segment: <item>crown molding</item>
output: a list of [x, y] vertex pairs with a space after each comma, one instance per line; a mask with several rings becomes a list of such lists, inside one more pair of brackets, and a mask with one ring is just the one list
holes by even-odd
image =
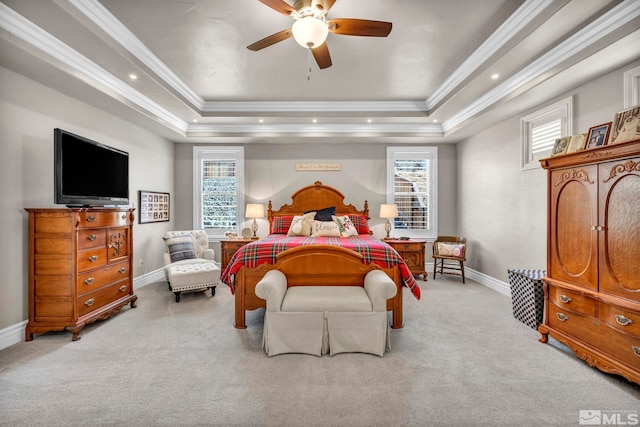
[[515, 96], [538, 79], [548, 79], [559, 72], [557, 66], [570, 60], [586, 49], [640, 16], [640, 3], [636, 0], [625, 0], [596, 19], [569, 37], [561, 43], [532, 62], [527, 66], [488, 92], [447, 120], [442, 123], [445, 134], [449, 134], [460, 128], [467, 122], [508, 96]]
[[260, 124], [256, 125], [214, 124], [189, 124], [186, 136], [193, 137], [236, 136], [252, 134], [252, 136], [285, 135], [318, 136], [339, 135], [361, 136], [368, 137], [385, 135], [404, 136], [439, 137], [443, 137], [444, 135], [441, 125], [437, 124], [420, 125], [416, 124], [364, 124], [360, 125], [348, 124]]
[[6, 31], [34, 48], [46, 56], [41, 58], [74, 76], [81, 79], [86, 83], [108, 95], [135, 108], [140, 112], [164, 124], [182, 132], [186, 131], [188, 123], [176, 116], [98, 65], [2, 3], [0, 3], [0, 28]]
[[451, 98], [464, 82], [468, 78], [474, 73], [481, 68], [484, 63], [506, 46], [524, 29], [548, 8], [553, 2], [553, 0], [531, 0], [526, 2], [519, 8], [475, 51], [465, 60], [461, 66], [448, 77], [445, 81], [425, 102], [427, 110], [432, 113], [435, 108], [445, 103], [447, 98]]
[[420, 101], [338, 101], [297, 102], [295, 101], [289, 102], [261, 102], [253, 101], [251, 102], [206, 102], [202, 111], [203, 116], [211, 116], [215, 113], [266, 113], [285, 113], [336, 112], [408, 112], [425, 114], [424, 102]]
[[199, 96], [182, 80], [139, 39], [97, 0], [65, 0], [83, 14], [115, 41], [136, 58], [163, 81], [185, 100], [198, 110], [201, 110], [206, 102]]

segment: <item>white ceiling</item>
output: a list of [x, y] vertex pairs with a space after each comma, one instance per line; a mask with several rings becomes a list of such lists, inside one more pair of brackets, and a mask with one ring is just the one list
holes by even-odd
[[293, 20], [254, 0], [1, 0], [0, 13], [0, 65], [178, 142], [290, 142], [308, 138], [320, 142], [456, 142], [490, 124], [531, 108], [596, 77], [640, 58], [640, 0], [337, 0], [327, 17], [368, 19], [393, 22], [393, 29], [387, 38], [329, 35], [327, 41], [334, 66], [321, 71], [305, 50], [291, 38], [254, 53], [245, 46], [291, 26]]

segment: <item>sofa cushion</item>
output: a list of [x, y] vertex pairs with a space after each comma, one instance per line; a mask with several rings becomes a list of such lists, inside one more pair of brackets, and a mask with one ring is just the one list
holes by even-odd
[[368, 312], [372, 311], [372, 305], [368, 296], [363, 287], [357, 286], [294, 286], [288, 288], [282, 303], [281, 311], [286, 312], [322, 312], [326, 311], [335, 312]]

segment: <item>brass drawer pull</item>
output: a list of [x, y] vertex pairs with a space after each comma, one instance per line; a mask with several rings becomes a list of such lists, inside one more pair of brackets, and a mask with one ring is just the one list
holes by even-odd
[[98, 260], [98, 256], [94, 255], [92, 256], [91, 256], [88, 258], [90, 262], [96, 262]]
[[124, 273], [126, 272], [126, 268], [123, 267], [119, 269], [119, 273], [123, 274]]
[[86, 219], [87, 222], [93, 222], [98, 218], [95, 216], [87, 216]]
[[85, 302], [85, 305], [89, 306], [89, 307], [93, 305], [95, 301], [95, 299], [93, 298], [90, 299]]
[[640, 357], [640, 347], [636, 346], [632, 346], [632, 349], [636, 355]]
[[123, 292], [127, 289], [126, 285], [122, 285], [119, 289], [122, 293]]
[[557, 317], [559, 320], [564, 322], [564, 321], [568, 320], [568, 317], [562, 313], [557, 313]]
[[88, 278], [83, 282], [88, 285], [89, 285], [93, 283], [94, 282], [94, 278], [90, 277], [92, 278]]
[[88, 236], [88, 239], [91, 241], [95, 241], [97, 239], [97, 235], [96, 234], [92, 234]]
[[563, 294], [560, 295], [560, 300], [564, 303], [568, 303], [572, 301], [573, 300], [569, 297]]
[[123, 214], [121, 217], [122, 220], [126, 220], [126, 214]]
[[632, 319], [627, 318], [623, 315], [616, 314], [615, 317], [617, 323], [623, 326], [625, 326], [630, 325], [634, 323]]

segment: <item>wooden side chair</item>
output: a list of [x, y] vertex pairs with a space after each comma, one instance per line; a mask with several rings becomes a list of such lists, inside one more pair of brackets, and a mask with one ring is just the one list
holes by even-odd
[[464, 262], [466, 259], [466, 238], [455, 236], [438, 236], [433, 245], [434, 272], [433, 277], [435, 281], [436, 273], [445, 274], [458, 275], [462, 277], [463, 284], [465, 283]]

